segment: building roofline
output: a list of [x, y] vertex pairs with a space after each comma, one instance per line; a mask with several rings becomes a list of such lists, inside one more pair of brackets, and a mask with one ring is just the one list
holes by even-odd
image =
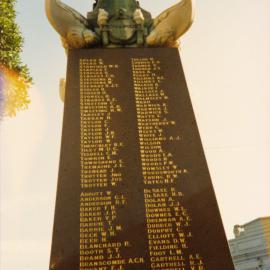
[[270, 221], [270, 216], [263, 216], [265, 217], [260, 217], [246, 223], [240, 226], [245, 226], [250, 224], [256, 221], [261, 220], [265, 220], [269, 219]]

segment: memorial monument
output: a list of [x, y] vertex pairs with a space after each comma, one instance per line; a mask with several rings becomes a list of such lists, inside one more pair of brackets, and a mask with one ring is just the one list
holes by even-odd
[[65, 270], [234, 270], [210, 177], [203, 151], [177, 47], [179, 37], [185, 33], [192, 23], [193, 15], [192, 0], [184, 0], [163, 12], [155, 19], [134, 0], [99, 0], [94, 3], [92, 11], [85, 17], [58, 0], [46, 0], [46, 13], [51, 24], [60, 35], [68, 56], [64, 116], [60, 162], [50, 265], [50, 269]]

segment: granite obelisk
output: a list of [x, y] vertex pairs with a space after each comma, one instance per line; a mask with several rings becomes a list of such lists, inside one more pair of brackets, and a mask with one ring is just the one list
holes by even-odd
[[[135, 1], [117, 0], [111, 1], [99, 0], [86, 18], [80, 16], [73, 10], [59, 3], [63, 22], [58, 22], [55, 16], [54, 1], [48, 0], [47, 11], [49, 19], [60, 34], [68, 51], [68, 59], [62, 141], [50, 267], [59, 270], [138, 270], [234, 270], [203, 150], [179, 55], [177, 48], [161, 48], [161, 42], [168, 47], [176, 44], [176, 38], [186, 31], [191, 13], [191, 1], [187, 0], [169, 9], [164, 23], [164, 14], [153, 21], [149, 13], [141, 9]], [[159, 37], [167, 23], [174, 27], [180, 23], [174, 16], [175, 12], [186, 14], [186, 28], [181, 24], [174, 33], [174, 39], [170, 35]], [[64, 25], [61, 32], [58, 28], [61, 23]], [[67, 20], [72, 13], [72, 18]]]

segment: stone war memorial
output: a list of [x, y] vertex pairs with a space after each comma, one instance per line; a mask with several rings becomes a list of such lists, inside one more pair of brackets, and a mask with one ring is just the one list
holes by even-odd
[[50, 263], [49, 270], [234, 270], [218, 207], [205, 158], [186, 83], [178, 51], [178, 40], [191, 26], [193, 18], [193, 0], [183, 0], [154, 18], [134, 0], [97, 0], [85, 17], [59, 0], [46, 0], [46, 13], [50, 22], [61, 37], [68, 59], [64, 101], [65, 103], [59, 173]]

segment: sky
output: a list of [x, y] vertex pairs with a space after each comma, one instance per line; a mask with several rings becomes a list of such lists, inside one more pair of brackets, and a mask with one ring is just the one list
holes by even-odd
[[[181, 57], [198, 125], [227, 237], [233, 238], [233, 225], [246, 223], [259, 217], [270, 215], [270, 78], [270, 0], [228, 0], [224, 1], [208, 0], [197, 0], [195, 21], [191, 29], [181, 40]], [[17, 20], [25, 39], [24, 50], [22, 56], [23, 60], [29, 67], [35, 83], [30, 91], [31, 103], [29, 110], [20, 113], [14, 118], [5, 119], [1, 124], [1, 161], [0, 165], [1, 181], [1, 270], [17, 270], [48, 269], [52, 232], [60, 147], [63, 104], [59, 97], [59, 79], [65, 76], [66, 57], [58, 36], [46, 19], [44, 9], [44, 0], [18, 0], [16, 8], [18, 15]], [[141, 6], [150, 11], [154, 16], [178, 1], [168, 0], [141, 0]], [[84, 14], [91, 9], [92, 3], [87, 0], [66, 0], [65, 2]]]

